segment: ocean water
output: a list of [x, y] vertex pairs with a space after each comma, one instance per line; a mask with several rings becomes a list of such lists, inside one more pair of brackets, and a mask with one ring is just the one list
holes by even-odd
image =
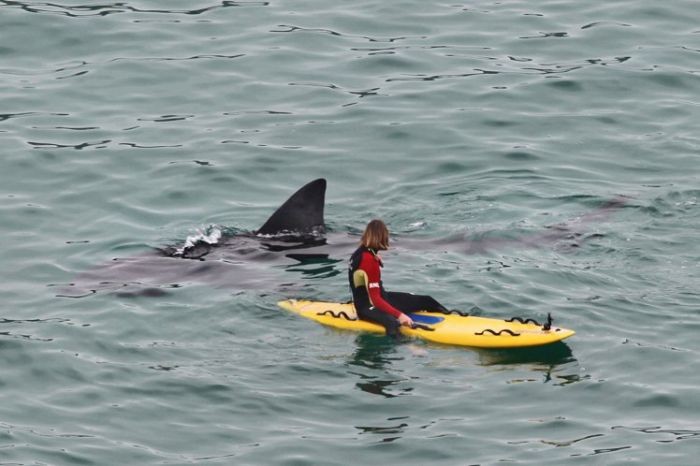
[[[605, 1], [346, 2], [126, 0], [119, 3], [0, 1], [0, 232], [3, 246], [0, 253], [0, 465], [345, 465], [349, 464], [452, 465], [695, 465], [700, 441], [699, 340], [700, 25], [697, 2]], [[365, 222], [383, 217], [394, 235], [383, 276], [387, 289], [431, 294], [449, 307], [494, 317], [553, 315], [556, 324], [578, 331], [566, 344], [525, 351], [483, 351], [408, 342], [327, 329], [278, 309], [275, 302], [286, 297], [347, 300], [345, 263]], [[155, 257], [154, 248], [183, 245], [189, 236], [254, 231], [298, 187], [319, 176], [329, 180], [325, 213], [328, 232], [327, 259], [301, 262], [250, 238], [227, 254], [198, 261], [162, 257], [136, 274], [122, 271]], [[73, 293], [81, 283], [97, 292]]]

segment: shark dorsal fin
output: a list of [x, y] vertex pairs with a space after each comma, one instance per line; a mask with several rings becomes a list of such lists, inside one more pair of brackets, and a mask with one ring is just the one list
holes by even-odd
[[297, 234], [307, 234], [322, 233], [324, 229], [324, 213], [326, 180], [321, 178], [310, 182], [301, 188], [295, 193], [280, 207], [274, 213], [255, 234], [262, 235], [277, 235], [286, 233]]

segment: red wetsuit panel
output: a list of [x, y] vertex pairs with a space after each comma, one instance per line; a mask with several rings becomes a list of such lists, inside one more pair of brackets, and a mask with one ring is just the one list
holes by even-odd
[[367, 276], [367, 287], [371, 304], [376, 308], [397, 318], [403, 313], [395, 308], [382, 297], [380, 262], [378, 257], [368, 251], [363, 251], [360, 263], [358, 269], [363, 270]]

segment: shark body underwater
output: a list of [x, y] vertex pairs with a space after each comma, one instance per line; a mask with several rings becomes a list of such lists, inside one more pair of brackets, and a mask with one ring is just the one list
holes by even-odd
[[[324, 217], [326, 180], [321, 178], [310, 182], [299, 189], [278, 208], [258, 230], [246, 233], [189, 239], [183, 247], [154, 248], [142, 254], [125, 258], [118, 258], [80, 274], [73, 283], [61, 287], [59, 297], [80, 298], [103, 292], [114, 292], [121, 296], [163, 296], [171, 289], [197, 283], [219, 288], [243, 289], [266, 289], [295, 286], [280, 279], [280, 270], [299, 271], [295, 266], [312, 264], [315, 268], [300, 271], [316, 276], [334, 276], [344, 272], [344, 267], [337, 268], [337, 263], [346, 261], [359, 242], [359, 235], [327, 232]], [[527, 247], [538, 247], [564, 240], [576, 241], [583, 236], [582, 227], [592, 221], [605, 219], [612, 211], [624, 205], [624, 198], [615, 198], [592, 212], [580, 218], [575, 228], [568, 224], [556, 225], [543, 232], [516, 239], [500, 238], [486, 238], [470, 240], [463, 237], [430, 239], [397, 236], [392, 244], [398, 249], [448, 249], [467, 254], [485, 253], [493, 249], [512, 246]]]

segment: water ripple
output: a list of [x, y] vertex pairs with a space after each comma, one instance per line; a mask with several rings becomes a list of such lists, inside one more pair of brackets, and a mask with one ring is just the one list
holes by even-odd
[[231, 55], [219, 54], [204, 54], [202, 55], [195, 55], [187, 57], [133, 57], [129, 58], [123, 57], [115, 58], [109, 61], [111, 62], [128, 61], [152, 61], [157, 62], [180, 61], [205, 60], [226, 59], [235, 59], [245, 57], [245, 54], [235, 54]]
[[263, 6], [269, 6], [269, 1], [237, 1], [225, 0], [218, 4], [207, 7], [189, 10], [175, 9], [143, 9], [132, 6], [125, 2], [119, 2], [111, 4], [95, 5], [64, 5], [56, 3], [38, 2], [25, 2], [13, 0], [0, 0], [0, 7], [5, 6], [18, 8], [31, 13], [39, 13], [60, 15], [75, 18], [79, 18], [95, 16], [105, 16], [129, 12], [140, 13], [172, 14], [181, 15], [202, 15], [218, 9], [232, 7]]
[[42, 142], [27, 141], [27, 143], [37, 149], [47, 148], [62, 149], [71, 148], [69, 149], [82, 150], [88, 148], [103, 149], [107, 148], [107, 144], [113, 142], [110, 140], [104, 140], [97, 142], [84, 142], [72, 145], [73, 144], [65, 144]]
[[647, 434], [661, 434], [670, 436], [675, 438], [667, 440], [656, 440], [661, 443], [671, 443], [675, 441], [680, 441], [690, 439], [696, 439], [700, 437], [700, 430], [664, 428], [660, 426], [650, 427], [634, 427], [616, 426], [611, 428], [616, 431], [617, 429], [634, 431]]
[[628, 27], [632, 27], [632, 25], [630, 24], [616, 22], [608, 21], [596, 21], [598, 22], [593, 22], [585, 25], [580, 28], [582, 29], [586, 29], [605, 26], [613, 26]]
[[393, 37], [382, 37], [382, 38], [366, 36], [361, 36], [349, 34], [344, 34], [333, 30], [321, 28], [308, 28], [297, 26], [281, 24], [277, 26], [282, 29], [271, 30], [270, 32], [277, 33], [297, 33], [304, 32], [328, 35], [358, 39], [362, 39], [369, 42], [392, 43], [399, 41], [406, 40], [410, 37], [405, 36]]

